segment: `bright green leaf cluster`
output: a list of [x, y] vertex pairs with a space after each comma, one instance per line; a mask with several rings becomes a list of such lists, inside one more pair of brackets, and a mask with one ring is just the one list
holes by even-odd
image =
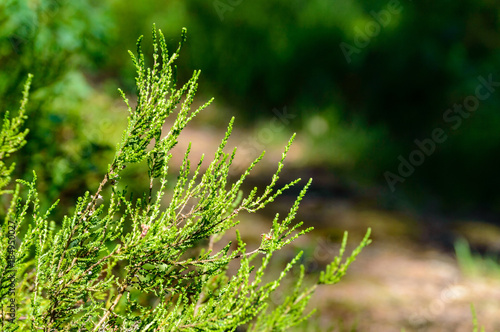
[[5, 111], [3, 122], [0, 133], [0, 195], [6, 193], [3, 189], [10, 183], [11, 177], [15, 164], [7, 166], [4, 159], [9, 157], [13, 153], [17, 151], [26, 144], [25, 138], [28, 132], [28, 129], [22, 130], [22, 127], [26, 118], [25, 110], [26, 104], [28, 100], [29, 90], [31, 83], [32, 75], [29, 75], [24, 87], [23, 96], [17, 117], [10, 118], [10, 112]]
[[[188, 147], [176, 182], [170, 185], [168, 164], [181, 131], [208, 103], [192, 111], [199, 72], [195, 72], [187, 83], [177, 89], [174, 64], [185, 38], [185, 29], [178, 50], [169, 56], [163, 34], [153, 28], [154, 51], [152, 68], [146, 66], [139, 39], [137, 55], [131, 55], [137, 71], [137, 106], [133, 108], [122, 91], [129, 112], [128, 124], [115, 155], [95, 193], [86, 193], [78, 199], [73, 210], [68, 211], [61, 222], [49, 221], [49, 213], [58, 206], [54, 204], [48, 211], [41, 211], [36, 185], [36, 174], [32, 181], [18, 181], [8, 213], [2, 226], [0, 271], [6, 271], [1, 276], [2, 330], [91, 331], [232, 331], [241, 326], [247, 326], [249, 331], [282, 331], [299, 323], [310, 316], [304, 310], [317, 285], [337, 283], [362, 248], [369, 243], [368, 234], [353, 254], [342, 263], [346, 242], [344, 237], [340, 256], [321, 274], [318, 283], [303, 289], [304, 267], [291, 293], [281, 304], [271, 306], [270, 296], [301, 257], [302, 252], [290, 261], [275, 281], [265, 282], [264, 278], [272, 256], [286, 245], [312, 228], [298, 231], [303, 222], [291, 224], [311, 181], [307, 182], [284, 220], [277, 214], [268, 233], [264, 234], [258, 248], [249, 250], [238, 232], [236, 244], [228, 243], [219, 251], [214, 250], [214, 244], [224, 233], [238, 224], [237, 215], [244, 211], [252, 213], [261, 209], [301, 179], [295, 180], [279, 189], [275, 188], [294, 137], [290, 139], [270, 183], [260, 196], [256, 187], [245, 196], [241, 184], [264, 155], [260, 155], [234, 183], [229, 183], [229, 170], [236, 153], [236, 148], [230, 153], [224, 152], [233, 124], [233, 118], [208, 168], [202, 173], [201, 168], [204, 156], [192, 170]], [[123, 169], [133, 163], [147, 164], [149, 191], [135, 200], [119, 182]], [[9, 322], [10, 317], [6, 312], [10, 281], [14, 277], [17, 285], [13, 297], [17, 305], [16, 318]], [[19, 127], [23, 122], [6, 122], [7, 137], [20, 137]], [[9, 260], [9, 242], [13, 235], [20, 243], [14, 254], [14, 260]], [[169, 131], [164, 130], [165, 119], [176, 111], [178, 116]], [[228, 264], [236, 260], [239, 266], [236, 273], [228, 273]], [[28, 189], [27, 198], [20, 198], [21, 185]], [[20, 224], [27, 225], [27, 232], [19, 234]], [[15, 225], [15, 233], [9, 233], [10, 224]], [[22, 106], [23, 113], [27, 95], [26, 88]], [[164, 194], [168, 192], [171, 196], [167, 203]]]

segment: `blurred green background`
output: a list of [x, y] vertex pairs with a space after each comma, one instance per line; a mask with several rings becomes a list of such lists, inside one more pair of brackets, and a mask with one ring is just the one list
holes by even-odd
[[[307, 143], [302, 166], [321, 169], [338, 177], [347, 186], [374, 191], [381, 206], [388, 208], [410, 207], [416, 211], [462, 215], [483, 215], [494, 220], [500, 208], [500, 178], [497, 174], [500, 158], [500, 91], [494, 91], [472, 112], [445, 114], [456, 104], [462, 105], [468, 96], [474, 96], [481, 76], [500, 83], [500, 3], [492, 0], [440, 1], [315, 0], [301, 1], [190, 0], [186, 1], [8, 0], [0, 2], [0, 97], [2, 109], [16, 110], [22, 85], [28, 72], [35, 74], [30, 105], [29, 142], [18, 158], [18, 172], [27, 176], [36, 168], [42, 189], [51, 200], [61, 196], [69, 201], [100, 178], [125, 122], [125, 116], [115, 88], [121, 87], [132, 96], [134, 92], [134, 70], [126, 50], [134, 50], [137, 37], [144, 34], [146, 55], [151, 49], [151, 27], [153, 23], [164, 32], [172, 48], [177, 45], [182, 27], [188, 27], [188, 40], [178, 63], [179, 80], [184, 82], [196, 68], [202, 70], [199, 100], [214, 96], [220, 120], [213, 123], [223, 127], [234, 113], [241, 124], [257, 127], [278, 116], [272, 109], [285, 110], [294, 117], [285, 124], [290, 132], [296, 131]], [[442, 128], [447, 138], [445, 142], [436, 144], [435, 151], [402, 182], [396, 182], [392, 191], [387, 182], [387, 171], [398, 176], [399, 156], [406, 160], [418, 148], [414, 141], [430, 138], [435, 128]]]

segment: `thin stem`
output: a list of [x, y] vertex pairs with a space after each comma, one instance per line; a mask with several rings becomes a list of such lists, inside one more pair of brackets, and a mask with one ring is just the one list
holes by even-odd
[[116, 295], [115, 299], [110, 307], [103, 316], [96, 326], [95, 325], [94, 331], [98, 331], [101, 325], [105, 322], [108, 317], [112, 312], [126, 291], [126, 288], [129, 286], [125, 283], [121, 288], [119, 293]]
[[[90, 208], [92, 207], [92, 210], [95, 206], [95, 204], [99, 197], [99, 196], [103, 189], [104, 185], [108, 182], [109, 178], [108, 172], [106, 173], [103, 180], [100, 184], [98, 189], [94, 195], [91, 201], [87, 206], [85, 210], [80, 217], [78, 221], [73, 228], [70, 235], [67, 240], [56, 270], [56, 274], [59, 272], [67, 250], [76, 231], [80, 225], [83, 218], [85, 218], [88, 213]], [[63, 277], [60, 275], [59, 273], [59, 277]], [[112, 173], [113, 168], [111, 168]]]

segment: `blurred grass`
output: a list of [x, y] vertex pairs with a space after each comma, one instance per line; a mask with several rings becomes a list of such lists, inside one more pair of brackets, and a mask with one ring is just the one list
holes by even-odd
[[500, 263], [498, 255], [488, 254], [483, 255], [472, 252], [468, 242], [463, 238], [458, 238], [455, 243], [455, 251], [458, 264], [463, 274], [467, 277], [500, 278]]

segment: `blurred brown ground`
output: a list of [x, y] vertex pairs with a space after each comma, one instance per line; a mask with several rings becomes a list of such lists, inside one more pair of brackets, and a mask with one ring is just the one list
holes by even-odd
[[[486, 331], [500, 331], [500, 277], [488, 275], [465, 276], [459, 268], [453, 251], [439, 245], [439, 231], [454, 236], [463, 236], [473, 243], [491, 248], [498, 248], [500, 230], [493, 226], [467, 222], [457, 222], [444, 232], [439, 226], [429, 228], [421, 223], [418, 217], [378, 209], [375, 204], [364, 200], [353, 200], [349, 197], [325, 197], [314, 193], [303, 201], [297, 221], [304, 220], [306, 226], [316, 226], [316, 230], [302, 237], [282, 252], [284, 258], [289, 258], [300, 249], [307, 248], [316, 271], [329, 262], [338, 250], [342, 232], [347, 229], [350, 235], [349, 246], [350, 251], [359, 241], [368, 227], [372, 228], [373, 243], [363, 251], [341, 282], [332, 286], [322, 286], [311, 299], [310, 306], [318, 308], [319, 312], [313, 319], [319, 320], [325, 331], [430, 331], [473, 331], [471, 304], [475, 306], [479, 325], [484, 326]], [[203, 152], [205, 156], [204, 168], [207, 166], [225, 133], [221, 130], [200, 124], [188, 126], [183, 132], [172, 161], [178, 168], [189, 141], [193, 143], [191, 155], [191, 162], [196, 165]], [[267, 207], [263, 213], [255, 215], [243, 215], [238, 227], [250, 246], [258, 244], [260, 234], [267, 231], [276, 211], [283, 216], [292, 204], [294, 197], [286, 196]], [[286, 142], [282, 141], [280, 146], [268, 146], [265, 158], [248, 179], [252, 186], [257, 183], [262, 188], [270, 179], [275, 170]], [[305, 148], [299, 136], [290, 151], [282, 174], [284, 178], [315, 174], [307, 169], [300, 169]], [[231, 151], [234, 146], [248, 145], [248, 138], [256, 136], [247, 129], [239, 129], [236, 123], [227, 151]], [[235, 175], [239, 174], [252, 160], [251, 154], [240, 151], [235, 160]], [[337, 183], [333, 175], [318, 173], [320, 185], [336, 187]], [[422, 239], [430, 234], [434, 236], [434, 243]], [[479, 234], [482, 226], [486, 231], [487, 236]]]

